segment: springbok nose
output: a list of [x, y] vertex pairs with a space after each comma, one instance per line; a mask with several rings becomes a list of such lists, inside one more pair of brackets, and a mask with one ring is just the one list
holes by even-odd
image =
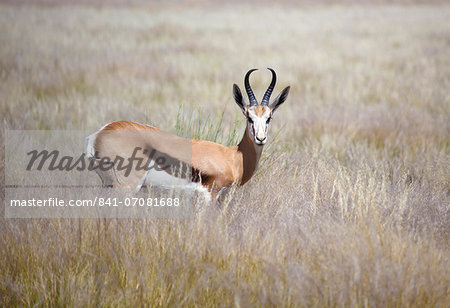
[[260, 142], [262, 142], [266, 140], [266, 137], [265, 137], [261, 139], [260, 138], [256, 136], [256, 139]]

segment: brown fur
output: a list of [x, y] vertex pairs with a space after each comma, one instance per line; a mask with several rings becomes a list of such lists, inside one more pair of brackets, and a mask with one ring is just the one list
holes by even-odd
[[255, 115], [259, 116], [263, 116], [268, 108], [269, 107], [259, 105], [257, 106], [253, 109], [255, 114]]
[[[94, 148], [98, 153], [98, 158], [105, 157], [114, 157], [118, 155], [125, 157], [131, 156], [134, 148], [138, 146], [144, 149], [152, 148], [177, 160], [189, 164], [199, 172], [202, 185], [208, 188], [214, 196], [222, 188], [234, 183], [242, 185], [250, 179], [257, 167], [260, 151], [254, 149], [253, 143], [246, 132], [239, 146], [227, 146], [204, 140], [192, 140], [180, 137], [143, 124], [125, 121], [117, 121], [109, 124], [96, 134]], [[118, 185], [136, 186], [145, 174], [144, 170], [138, 171], [134, 170], [132, 175], [125, 177], [119, 172], [109, 176], [109, 185]], [[141, 151], [137, 157], [145, 158]]]

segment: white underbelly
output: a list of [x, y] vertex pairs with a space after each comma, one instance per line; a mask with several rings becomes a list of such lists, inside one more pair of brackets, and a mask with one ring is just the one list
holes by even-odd
[[171, 188], [171, 187], [186, 186], [192, 183], [192, 182], [185, 178], [178, 177], [174, 176], [169, 173], [162, 170], [157, 170], [154, 168], [150, 168], [146, 173], [143, 179], [143, 185], [148, 185], [164, 187]]
[[135, 191], [139, 191], [143, 186], [153, 186], [162, 188], [166, 189], [181, 190], [185, 193], [191, 194], [196, 193], [203, 195], [206, 200], [209, 201], [211, 200], [211, 195], [207, 188], [199, 183], [194, 182], [187, 180], [189, 179], [174, 176], [162, 170], [157, 170], [154, 168], [149, 169], [141, 180]]

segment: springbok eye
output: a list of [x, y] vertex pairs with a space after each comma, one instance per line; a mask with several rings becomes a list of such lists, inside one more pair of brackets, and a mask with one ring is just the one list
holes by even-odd
[[266, 124], [269, 124], [271, 120], [271, 117], [269, 117], [266, 122]]
[[249, 116], [248, 119], [249, 123], [253, 124], [254, 122]]

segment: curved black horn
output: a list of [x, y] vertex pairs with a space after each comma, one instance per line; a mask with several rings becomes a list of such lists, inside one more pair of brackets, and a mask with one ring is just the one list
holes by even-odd
[[266, 68], [272, 72], [272, 80], [262, 99], [261, 104], [262, 105], [268, 106], [270, 98], [271, 95], [276, 83], [276, 75], [275, 71], [271, 68]]
[[244, 83], [249, 100], [250, 106], [254, 106], [259, 104], [258, 103], [252, 90], [249, 81], [249, 77], [252, 72], [258, 70], [256, 69], [250, 69], [246, 74], [244, 79]]

